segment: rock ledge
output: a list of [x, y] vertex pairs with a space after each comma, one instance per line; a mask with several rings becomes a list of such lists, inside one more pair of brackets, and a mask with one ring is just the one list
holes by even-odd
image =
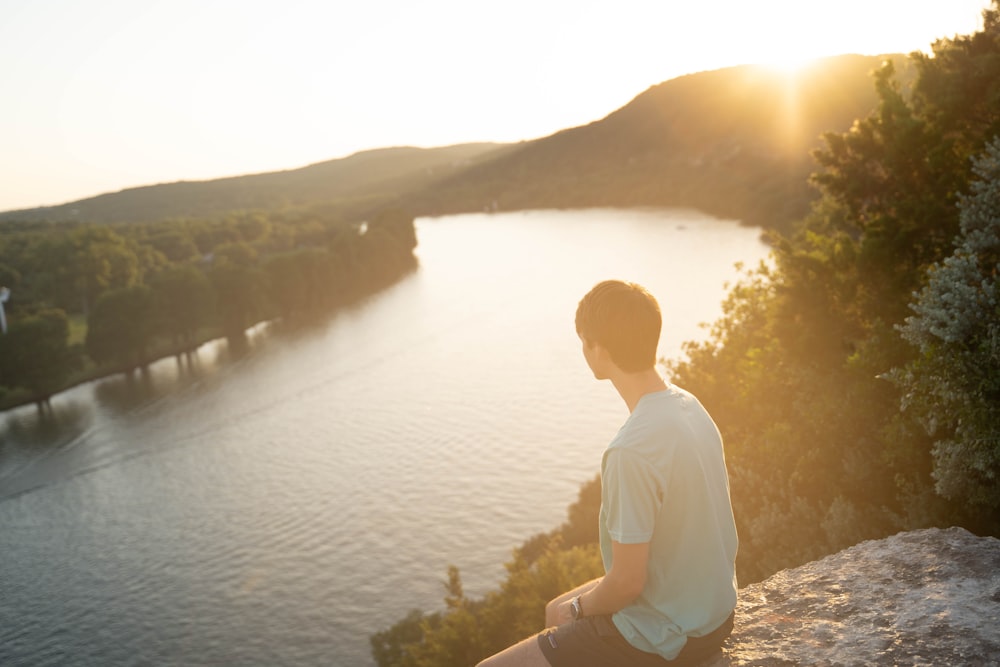
[[862, 665], [956, 665], [971, 666], [1000, 664], [1000, 539], [976, 536], [961, 528], [915, 530], [881, 540], [865, 542], [804, 566], [779, 572], [768, 579], [741, 589], [733, 635], [725, 644], [723, 654], [703, 667], [849, 666]]

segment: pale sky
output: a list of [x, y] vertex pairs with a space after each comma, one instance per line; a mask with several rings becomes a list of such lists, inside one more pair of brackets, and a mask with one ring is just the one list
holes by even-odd
[[935, 39], [976, 32], [990, 0], [757, 0], [508, 0], [501, 2], [453, 0], [0, 0], [0, 210], [58, 204], [132, 186], [295, 168], [372, 148], [400, 145], [433, 147], [472, 141], [521, 141], [600, 119], [652, 85], [687, 73], [746, 63], [775, 62], [846, 53], [876, 54], [928, 50]]

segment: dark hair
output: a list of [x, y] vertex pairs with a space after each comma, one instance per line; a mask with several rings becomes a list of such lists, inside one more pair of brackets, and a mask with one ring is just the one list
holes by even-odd
[[590, 343], [597, 343], [607, 350], [612, 360], [621, 370], [631, 373], [643, 371], [653, 367], [656, 362], [656, 353], [661, 327], [661, 314], [657, 301], [647, 290], [638, 284], [617, 280], [608, 280], [598, 284], [585, 295], [578, 305], [575, 322], [577, 334]]

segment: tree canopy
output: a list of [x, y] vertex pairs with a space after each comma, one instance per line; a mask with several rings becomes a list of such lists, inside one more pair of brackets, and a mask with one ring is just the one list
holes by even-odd
[[[397, 209], [383, 209], [366, 220], [353, 220], [325, 210], [302, 209], [277, 212], [235, 212], [211, 219], [186, 219], [108, 226], [75, 223], [6, 225], [0, 227], [0, 285], [11, 288], [11, 298], [5, 305], [12, 330], [0, 339], [0, 409], [29, 400], [41, 401], [75, 381], [120, 371], [128, 373], [161, 357], [190, 351], [206, 340], [223, 335], [239, 341], [245, 329], [261, 321], [279, 319], [289, 325], [316, 318], [387, 285], [415, 267], [413, 217]], [[71, 329], [79, 331], [71, 341]]]

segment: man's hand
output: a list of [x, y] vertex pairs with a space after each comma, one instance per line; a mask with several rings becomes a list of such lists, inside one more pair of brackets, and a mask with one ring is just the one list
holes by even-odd
[[[613, 560], [611, 568], [598, 584], [583, 594], [581, 598], [583, 616], [609, 615], [613, 614], [630, 604], [642, 593], [646, 583], [650, 543], [624, 544], [612, 541]], [[556, 610], [561, 618], [572, 620], [571, 607], [572, 597], [560, 604]]]
[[596, 578], [563, 594], [552, 600], [547, 604], [545, 609], [546, 627], [553, 627], [562, 624], [571, 620], [571, 602], [574, 597], [585, 594], [597, 586], [602, 579]]
[[560, 603], [555, 609], [554, 625], [560, 625], [571, 622], [573, 620], [571, 608], [572, 602], [572, 598]]

